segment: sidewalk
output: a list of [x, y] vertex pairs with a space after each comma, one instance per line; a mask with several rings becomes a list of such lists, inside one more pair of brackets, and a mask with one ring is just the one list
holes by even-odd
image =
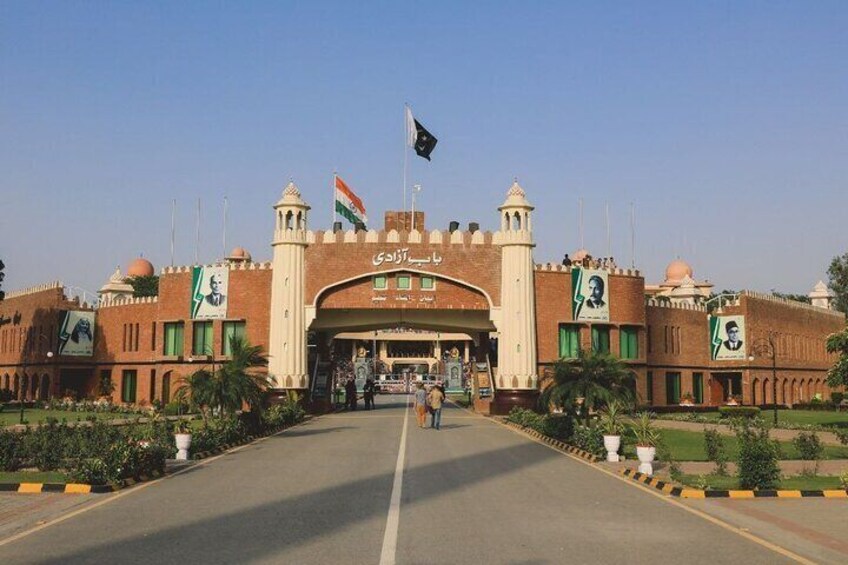
[[[674, 429], [697, 432], [703, 432], [704, 429], [716, 429], [720, 434], [731, 436], [735, 435], [728, 425], [722, 424], [709, 424], [693, 422], [686, 422], [657, 419], [653, 419], [654, 427], [665, 429]], [[792, 430], [772, 428], [769, 435], [774, 439], [781, 441], [792, 441], [802, 430]], [[817, 434], [823, 444], [830, 446], [841, 446], [843, 445], [834, 433], [828, 432], [816, 431]]]

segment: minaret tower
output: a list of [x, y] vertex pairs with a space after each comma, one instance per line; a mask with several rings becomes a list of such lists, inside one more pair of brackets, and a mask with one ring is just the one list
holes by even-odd
[[499, 329], [497, 385], [502, 389], [536, 389], [537, 383], [536, 317], [535, 312], [534, 269], [532, 254], [533, 246], [531, 213], [534, 208], [527, 200], [525, 193], [516, 180], [508, 191], [506, 201], [499, 208], [501, 223], [498, 241], [501, 246], [501, 325]]
[[269, 346], [269, 371], [274, 389], [308, 389], [306, 334], [304, 297], [305, 285], [305, 249], [307, 245], [307, 211], [311, 208], [301, 199], [301, 194], [294, 183], [290, 182], [283, 192], [282, 198], [274, 205], [275, 217], [275, 227], [273, 243], [272, 281]]

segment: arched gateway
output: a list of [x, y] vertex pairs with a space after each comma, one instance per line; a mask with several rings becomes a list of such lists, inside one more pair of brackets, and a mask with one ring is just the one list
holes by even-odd
[[[271, 360], [269, 370], [278, 391], [310, 389], [309, 356], [325, 360], [331, 355], [340, 356], [332, 342], [348, 341], [341, 354], [356, 359], [355, 343], [380, 340], [370, 358], [396, 362], [404, 356], [435, 365], [454, 354], [467, 364], [471, 358], [486, 360], [490, 337], [497, 336], [499, 347], [495, 383], [504, 398], [532, 400], [538, 385], [532, 225], [532, 208], [519, 184], [514, 183], [500, 209], [500, 231], [483, 233], [472, 224], [468, 230], [426, 231], [423, 213], [416, 213], [414, 230], [406, 228], [412, 224], [412, 213], [387, 212], [385, 230], [312, 232], [307, 229], [308, 207], [294, 183], [289, 183], [275, 209], [269, 350]], [[308, 336], [313, 336], [315, 351], [307, 351]], [[410, 342], [433, 344], [426, 351]]]

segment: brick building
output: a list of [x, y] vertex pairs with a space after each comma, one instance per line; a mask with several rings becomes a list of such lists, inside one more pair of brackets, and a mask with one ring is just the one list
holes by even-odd
[[[731, 400], [745, 404], [793, 404], [829, 394], [824, 375], [834, 360], [824, 350], [826, 336], [845, 327], [845, 315], [830, 310], [828, 292], [819, 285], [813, 292], [815, 306], [746, 291], [710, 302], [711, 284], [692, 280], [692, 269], [680, 260], [672, 261], [661, 284], [647, 286], [640, 272], [597, 261], [581, 250], [572, 266], [533, 263], [532, 207], [516, 182], [499, 208], [500, 230], [483, 233], [474, 222], [464, 231], [455, 222], [446, 230], [427, 230], [423, 212], [416, 212], [414, 231], [409, 212], [387, 212], [383, 230], [309, 230], [308, 206], [292, 183], [274, 207], [275, 223], [271, 262], [256, 262], [241, 247], [214, 265], [169, 267], [160, 270], [158, 297], [136, 298], [119, 270], [104, 285], [96, 308], [67, 297], [60, 282], [10, 293], [0, 305], [0, 386], [17, 398], [42, 399], [59, 396], [98, 397], [113, 384], [112, 400], [140, 404], [170, 400], [182, 376], [228, 359], [229, 336], [242, 335], [268, 352], [273, 390], [298, 390], [327, 398], [333, 376], [355, 376], [359, 382], [374, 374], [437, 375], [459, 389], [469, 380], [480, 394], [478, 407], [501, 412], [516, 404], [533, 404], [542, 374], [562, 357], [573, 357], [580, 348], [605, 351], [621, 357], [637, 376], [637, 392], [644, 403], [659, 406], [691, 400], [694, 404], [717, 405]], [[127, 276], [150, 276], [155, 271], [148, 261], [139, 258], [127, 269]]]

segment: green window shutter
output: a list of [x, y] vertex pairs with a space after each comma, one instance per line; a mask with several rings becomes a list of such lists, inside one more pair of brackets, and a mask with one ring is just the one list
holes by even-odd
[[579, 346], [579, 327], [568, 325], [561, 325], [559, 329], [559, 354], [560, 358], [575, 358], [578, 356]]
[[387, 277], [384, 275], [378, 275], [373, 278], [373, 288], [380, 290], [387, 288]]
[[647, 375], [647, 395], [648, 403], [652, 405], [654, 403], [653, 384], [653, 372], [648, 370]]
[[608, 354], [610, 351], [610, 334], [609, 327], [605, 326], [592, 326], [592, 346], [594, 352]]
[[620, 331], [620, 357], [623, 359], [634, 359], [638, 358], [638, 333], [636, 328], [628, 327], [622, 327]]
[[434, 290], [434, 278], [429, 276], [422, 276], [420, 280], [421, 290]]
[[397, 278], [397, 290], [409, 290], [411, 285], [411, 280], [409, 275], [399, 275]]
[[245, 322], [224, 322], [223, 327], [223, 336], [222, 351], [223, 355], [228, 356], [232, 355], [231, 346], [231, 338], [245, 338]]
[[205, 355], [210, 354], [212, 346], [212, 336], [213, 328], [211, 320], [204, 322], [195, 322], [193, 326], [193, 340], [192, 355]]
[[136, 375], [137, 375], [135, 370], [124, 370], [122, 376], [122, 402], [127, 403], [136, 403], [136, 386], [137, 382]]
[[666, 373], [666, 403], [670, 405], [679, 404], [680, 400], [680, 373]]
[[703, 374], [699, 372], [697, 373], [693, 373], [693, 392], [694, 400], [696, 404], [703, 404]]

